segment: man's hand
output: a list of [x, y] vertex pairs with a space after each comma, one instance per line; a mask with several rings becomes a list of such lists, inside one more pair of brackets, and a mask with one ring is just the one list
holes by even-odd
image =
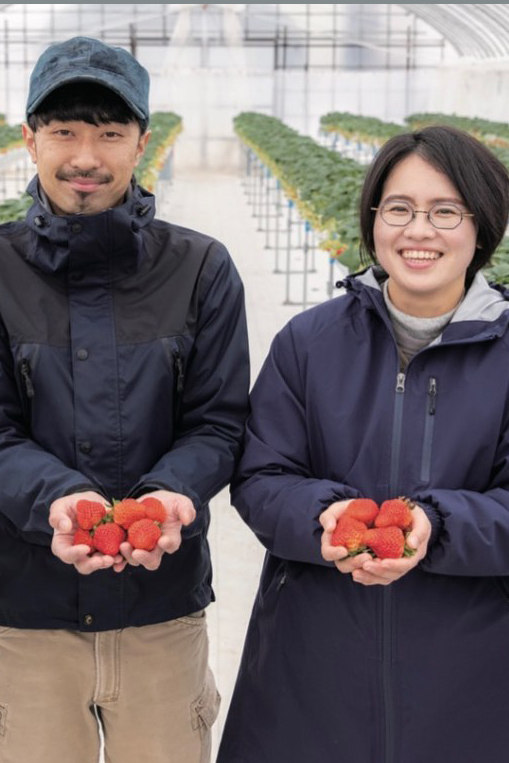
[[196, 511], [191, 500], [187, 496], [164, 490], [158, 490], [141, 496], [139, 499], [150, 496], [158, 499], [166, 509], [167, 517], [161, 528], [162, 534], [155, 549], [148, 551], [133, 548], [128, 541], [121, 544], [120, 550], [126, 561], [114, 564], [114, 569], [118, 571], [124, 568], [126, 562], [135, 566], [141, 565], [150, 570], [156, 570], [160, 565], [164, 553], [174, 553], [180, 547], [182, 540], [181, 533], [182, 527], [191, 524], [196, 516]]
[[398, 559], [374, 559], [368, 552], [348, 557], [348, 550], [341, 546], [332, 546], [331, 541], [338, 519], [351, 501], [347, 500], [333, 503], [321, 514], [319, 520], [324, 530], [321, 543], [321, 550], [323, 558], [327, 561], [332, 561], [341, 573], [351, 573], [354, 581], [366, 585], [387, 585], [401, 578], [417, 565], [426, 554], [431, 531], [431, 524], [422, 508], [416, 506], [412, 511], [414, 519], [412, 528], [406, 540], [407, 545], [411, 548], [415, 549], [415, 553], [410, 557]]
[[51, 546], [53, 554], [66, 564], [73, 564], [80, 574], [89, 574], [99, 569], [103, 569], [121, 564], [122, 560], [120, 554], [114, 557], [97, 553], [89, 555], [90, 549], [87, 545], [81, 544], [74, 546], [73, 541], [74, 534], [78, 527], [76, 519], [76, 504], [79, 500], [86, 499], [99, 502], [109, 508], [103, 496], [93, 491], [87, 491], [73, 494], [59, 498], [50, 505], [49, 524], [54, 529], [54, 533]]

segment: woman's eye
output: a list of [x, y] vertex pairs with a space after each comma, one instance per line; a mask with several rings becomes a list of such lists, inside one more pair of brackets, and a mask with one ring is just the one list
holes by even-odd
[[436, 207], [433, 211], [434, 215], [441, 217], [451, 217], [459, 215], [459, 211], [454, 207], [440, 206], [442, 207]]
[[398, 204], [390, 204], [385, 206], [386, 211], [392, 214], [408, 214], [409, 209], [406, 205]]

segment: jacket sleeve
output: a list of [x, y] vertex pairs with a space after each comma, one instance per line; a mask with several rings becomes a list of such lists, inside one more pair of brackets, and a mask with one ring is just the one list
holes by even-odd
[[176, 439], [171, 449], [144, 475], [130, 492], [134, 495], [161, 488], [187, 495], [193, 502], [198, 514], [196, 521], [183, 533], [188, 537], [201, 531], [205, 517], [201, 509], [221, 489], [230, 482], [240, 451], [248, 408], [249, 376], [249, 357], [243, 285], [225, 248], [216, 244], [204, 267], [199, 280], [199, 299], [197, 325], [194, 344], [186, 367]]
[[0, 513], [7, 517], [24, 535], [26, 541], [44, 545], [50, 545], [53, 529], [48, 525], [49, 508], [53, 501], [65, 495], [86, 490], [102, 491], [84, 475], [67, 466], [55, 456], [42, 448], [31, 438], [25, 422], [21, 401], [15, 380], [12, 355], [4, 328], [0, 325]]
[[318, 479], [313, 476], [308, 441], [302, 374], [290, 323], [276, 337], [253, 390], [251, 400], [252, 411], [247, 424], [245, 448], [232, 488], [232, 501], [241, 516], [269, 551], [280, 558], [329, 566], [320, 554], [320, 543], [322, 531], [318, 516], [335, 500], [358, 497], [359, 493], [351, 487], [326, 479]]
[[474, 576], [509, 576], [509, 440], [507, 433], [499, 445], [497, 462], [494, 466], [492, 481], [485, 492], [462, 490], [432, 489], [415, 495], [413, 499], [423, 507], [432, 525], [432, 535], [428, 553], [419, 565], [426, 571], [439, 574]]

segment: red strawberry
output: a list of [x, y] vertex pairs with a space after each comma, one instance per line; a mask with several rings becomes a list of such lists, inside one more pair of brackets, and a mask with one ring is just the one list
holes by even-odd
[[411, 509], [413, 505], [404, 498], [397, 498], [384, 501], [381, 506], [379, 513], [375, 520], [375, 527], [388, 527], [393, 526], [398, 527], [405, 531], [411, 528], [413, 521], [413, 517]]
[[121, 501], [115, 503], [113, 507], [113, 516], [114, 522], [126, 529], [127, 529], [135, 522], [146, 517], [147, 516], [145, 507], [141, 503], [134, 499], [130, 498], [126, 498]]
[[118, 525], [113, 522], [105, 522], [96, 527], [93, 537], [93, 541], [96, 549], [102, 553], [112, 556], [118, 554], [120, 545], [125, 539], [125, 531]]
[[367, 531], [366, 525], [354, 518], [342, 515], [339, 519], [331, 539], [332, 546], [344, 546], [348, 550], [350, 555], [355, 555], [365, 549], [364, 537]]
[[87, 499], [79, 499], [76, 504], [76, 516], [77, 522], [80, 528], [85, 530], [89, 530], [91, 529], [102, 520], [106, 513], [104, 505], [96, 501], [92, 501]]
[[74, 535], [73, 541], [73, 545], [89, 545], [91, 553], [95, 548], [92, 536], [89, 531], [79, 528]]
[[166, 510], [162, 502], [158, 499], [152, 496], [148, 496], [139, 500], [145, 507], [147, 518], [162, 524], [167, 518]]
[[157, 544], [158, 539], [161, 537], [161, 530], [155, 522], [149, 519], [141, 519], [131, 525], [128, 531], [128, 539], [133, 548], [137, 549], [141, 549], [149, 551], [153, 550]]
[[405, 547], [405, 538], [402, 530], [398, 527], [385, 527], [381, 528], [367, 529], [364, 539], [367, 546], [373, 551], [375, 556], [380, 559], [391, 558], [400, 558], [404, 555]]
[[363, 498], [359, 498], [351, 501], [348, 505], [342, 516], [348, 516], [364, 523], [368, 527], [372, 527], [379, 510], [375, 500]]

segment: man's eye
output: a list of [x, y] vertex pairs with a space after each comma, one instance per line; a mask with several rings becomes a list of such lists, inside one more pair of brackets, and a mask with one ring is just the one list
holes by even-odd
[[116, 132], [112, 131], [109, 131], [104, 134], [106, 138], [115, 138], [120, 136], [120, 134]]

